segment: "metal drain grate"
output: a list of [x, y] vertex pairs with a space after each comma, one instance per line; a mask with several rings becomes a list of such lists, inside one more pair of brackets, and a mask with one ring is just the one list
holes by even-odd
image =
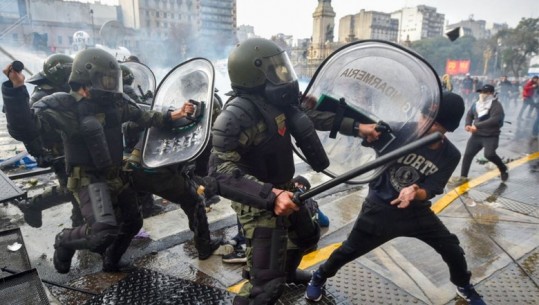
[[16, 185], [8, 176], [4, 174], [4, 172], [0, 170], [0, 203], [2, 203], [17, 199], [17, 200], [21, 200], [27, 198], [27, 192], [23, 191], [18, 187]]
[[9, 302], [6, 304], [33, 304], [46, 305], [50, 304], [41, 281], [39, 277], [36, 269], [32, 269], [9, 276], [0, 279], [0, 299]]
[[[1, 266], [10, 268], [8, 269], [19, 271], [17, 272], [28, 270], [32, 268], [26, 249], [23, 239], [22, 234], [19, 228], [15, 228], [13, 229], [5, 230], [0, 232], [0, 249], [2, 249], [0, 252], [0, 262], [5, 265]], [[7, 248], [9, 245], [13, 245], [16, 243], [22, 244], [22, 246], [19, 250], [15, 251], [8, 251]], [[0, 278], [9, 275], [9, 273], [2, 272], [0, 274]]]
[[160, 305], [164, 304], [171, 305], [191, 305], [195, 304], [214, 305], [219, 305], [232, 304], [233, 295], [224, 290], [198, 284], [194, 282], [165, 275], [158, 272], [146, 269], [138, 269], [112, 287], [106, 290], [102, 295], [91, 299], [84, 305], [106, 305], [110, 304], [119, 305]]
[[507, 267], [487, 280], [477, 285], [479, 291], [483, 296], [485, 302], [491, 305], [524, 304], [538, 304], [539, 296], [539, 291], [535, 283], [524, 273], [520, 267], [515, 264], [512, 264]]
[[539, 208], [538, 206], [513, 200], [502, 196], [506, 195], [504, 194], [498, 197], [488, 192], [473, 190], [468, 191], [468, 196], [477, 202], [482, 202], [493, 203], [497, 204], [501, 208], [511, 211], [530, 216], [535, 217], [539, 214]]

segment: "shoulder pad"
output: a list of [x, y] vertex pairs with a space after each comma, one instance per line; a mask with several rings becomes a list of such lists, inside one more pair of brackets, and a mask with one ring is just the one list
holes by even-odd
[[240, 135], [241, 131], [255, 125], [258, 121], [260, 117], [259, 111], [252, 102], [244, 98], [236, 98], [228, 102], [213, 124], [212, 133], [212, 144], [216, 149], [224, 151], [232, 150], [238, 147]]
[[47, 109], [53, 109], [58, 110], [71, 108], [75, 106], [76, 104], [74, 97], [67, 93], [63, 92], [59, 92], [46, 96], [45, 96], [32, 105], [32, 108], [37, 112]]
[[244, 127], [249, 127], [256, 123], [261, 117], [260, 113], [258, 109], [255, 104], [251, 100], [241, 97], [237, 97], [227, 103], [222, 111], [223, 113], [228, 112], [236, 117], [238, 121], [239, 126]]

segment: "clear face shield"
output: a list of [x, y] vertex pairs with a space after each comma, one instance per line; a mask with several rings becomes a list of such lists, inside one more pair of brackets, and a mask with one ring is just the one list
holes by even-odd
[[[267, 79], [269, 81], [274, 85], [280, 85], [290, 83], [296, 81], [297, 77], [290, 61], [285, 51], [276, 55], [255, 60], [255, 65], [263, 72]], [[260, 61], [260, 64], [257, 64], [257, 61]]]
[[121, 95], [123, 91], [123, 87], [122, 74], [120, 70], [110, 70], [106, 72], [96, 72], [91, 75], [91, 81], [90, 94], [92, 99], [106, 99], [110, 98], [115, 99], [121, 98]]
[[296, 74], [288, 57], [285, 51], [276, 55], [255, 60], [255, 64], [265, 75], [268, 81], [265, 86], [264, 93], [269, 103], [279, 106], [287, 106], [297, 104], [299, 100], [299, 87]]

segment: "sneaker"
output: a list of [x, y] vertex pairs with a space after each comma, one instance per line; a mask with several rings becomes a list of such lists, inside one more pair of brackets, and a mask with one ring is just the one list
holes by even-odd
[[246, 263], [247, 261], [245, 251], [236, 249], [235, 251], [229, 254], [225, 255], [222, 256], [222, 262], [225, 263]]
[[469, 181], [468, 177], [462, 176], [455, 176], [450, 178], [449, 183], [457, 185], [463, 184], [464, 183]]
[[305, 296], [306, 299], [312, 301], [317, 302], [321, 300], [322, 296], [322, 288], [326, 281], [326, 278], [322, 277], [319, 271], [320, 270], [316, 270], [312, 275], [311, 279], [308, 284], [306, 289]]
[[213, 253], [213, 255], [222, 255], [220, 256], [228, 255], [234, 252], [235, 251], [235, 247], [232, 245], [227, 243], [219, 246]]
[[479, 295], [472, 284], [468, 284], [467, 286], [463, 287], [457, 287], [457, 294], [461, 297], [465, 299], [470, 305], [486, 305], [486, 304], [483, 300], [481, 295]]
[[501, 172], [500, 176], [502, 181], [504, 182], [508, 180], [509, 176], [508, 172], [507, 171], [506, 169], [505, 171]]
[[215, 250], [219, 248], [223, 241], [221, 238], [211, 238], [211, 240], [204, 243], [199, 247], [197, 247], [199, 260], [205, 260], [212, 256]]
[[329, 227], [330, 222], [328, 216], [323, 213], [319, 208], [317, 212], [318, 220], [320, 227], [324, 228], [325, 227]]

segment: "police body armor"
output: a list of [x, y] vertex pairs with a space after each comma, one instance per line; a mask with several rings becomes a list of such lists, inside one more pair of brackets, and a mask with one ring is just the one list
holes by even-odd
[[[116, 108], [111, 106], [104, 109], [104, 122], [99, 122], [99, 127], [93, 119], [90, 123], [84, 121], [84, 117], [80, 117], [79, 126], [73, 126], [74, 130], [80, 131], [63, 137], [66, 165], [70, 168], [77, 166], [82, 166], [88, 169], [101, 169], [110, 165], [121, 166], [122, 159], [123, 155], [122, 151], [121, 122], [120, 113]], [[61, 92], [50, 95], [44, 98], [35, 104], [33, 108], [38, 112], [48, 108], [60, 111], [72, 111], [75, 115], [79, 115], [77, 107], [80, 106], [80, 102], [76, 102], [72, 95]], [[102, 161], [106, 156], [110, 156], [110, 162]], [[107, 146], [95, 144], [99, 142]], [[87, 129], [85, 135], [83, 129]], [[96, 165], [94, 159], [98, 160]], [[92, 123], [92, 127], [87, 125]], [[93, 149], [88, 149], [88, 145]]]
[[256, 177], [261, 181], [278, 185], [286, 183], [293, 177], [294, 169], [293, 153], [292, 149], [290, 132], [286, 125], [286, 117], [284, 113], [275, 107], [266, 103], [258, 97], [254, 96], [237, 97], [224, 107], [227, 110], [234, 111], [232, 105], [239, 108], [246, 109], [248, 113], [260, 113], [266, 126], [266, 133], [265, 138], [261, 143], [257, 143], [247, 154], [242, 154], [240, 166], [248, 173]]

